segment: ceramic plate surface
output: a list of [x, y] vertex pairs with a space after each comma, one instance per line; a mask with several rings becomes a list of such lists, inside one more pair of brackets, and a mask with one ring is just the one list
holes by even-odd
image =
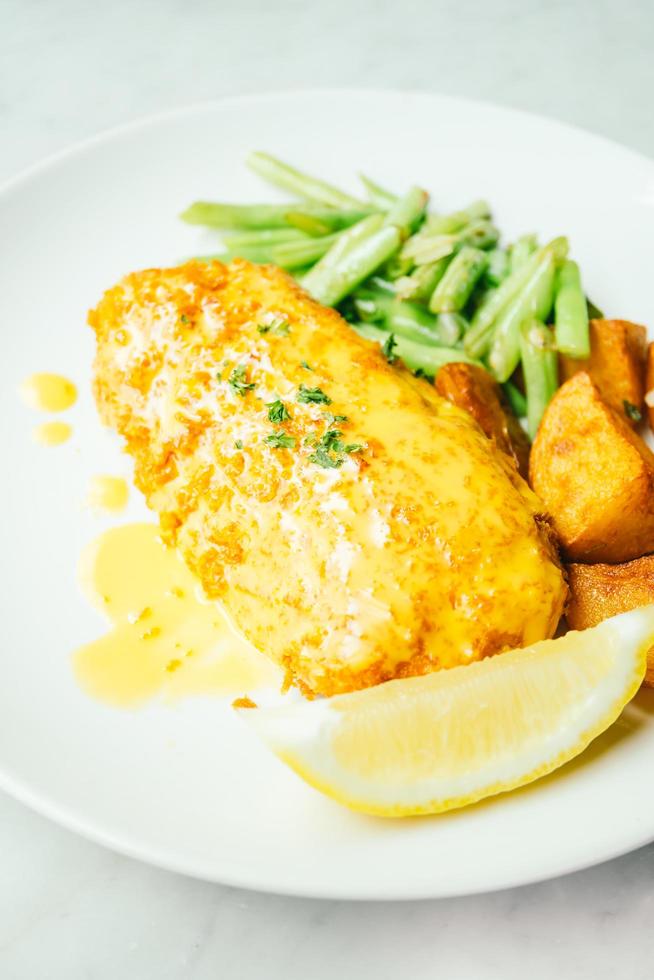
[[[81, 692], [71, 671], [71, 652], [104, 628], [75, 585], [80, 548], [111, 522], [82, 507], [88, 480], [94, 473], [130, 474], [129, 461], [97, 420], [89, 388], [93, 343], [84, 318], [103, 290], [128, 270], [174, 262], [214, 248], [211, 234], [183, 225], [176, 217], [193, 198], [255, 201], [276, 198], [242, 165], [249, 149], [262, 148], [355, 190], [355, 171], [363, 170], [395, 190], [417, 181], [432, 191], [434, 206], [451, 210], [479, 197], [488, 197], [506, 237], [535, 230], [542, 239], [565, 232], [582, 267], [588, 293], [608, 314], [654, 324], [651, 264], [654, 253], [654, 163], [602, 139], [518, 112], [431, 95], [363, 92], [326, 92], [258, 97], [207, 105], [144, 121], [100, 137], [37, 167], [8, 185], [0, 196], [2, 247], [0, 306], [3, 340], [0, 393], [4, 436], [2, 494], [2, 682], [0, 686], [0, 786], [51, 818], [97, 841], [157, 865], [217, 881], [277, 892], [349, 898], [407, 898], [461, 894], [529, 882], [599, 862], [654, 838], [654, 697], [641, 693], [615, 726], [578, 760], [536, 785], [450, 815], [394, 821], [355, 816], [305, 785], [262, 747], [232, 712], [229, 699], [198, 698], [126, 712], [101, 705]], [[70, 415], [75, 435], [67, 445], [49, 450], [32, 443], [30, 432], [37, 419], [18, 399], [17, 386], [26, 375], [39, 370], [60, 372], [75, 379], [82, 396]], [[146, 514], [134, 491], [127, 520]]]

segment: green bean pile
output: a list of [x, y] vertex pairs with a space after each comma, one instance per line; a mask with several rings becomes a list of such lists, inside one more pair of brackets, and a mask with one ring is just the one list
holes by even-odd
[[[516, 415], [524, 418], [532, 439], [545, 409], [558, 385], [558, 351], [576, 359], [589, 357], [589, 315], [602, 315], [583, 295], [579, 266], [568, 257], [568, 239], [560, 236], [541, 246], [533, 234], [525, 235], [509, 246], [502, 245], [487, 202], [478, 200], [462, 210], [444, 214], [428, 211], [429, 194], [415, 185], [398, 197], [364, 175], [360, 177], [366, 197], [356, 198], [323, 181], [303, 173], [263, 152], [251, 153], [247, 165], [267, 181], [296, 195], [294, 203], [237, 205], [196, 201], [181, 216], [186, 222], [220, 229], [224, 251], [200, 259], [243, 257], [257, 263], [273, 263], [289, 271], [320, 303], [338, 308], [357, 333], [380, 344], [389, 358], [399, 357], [413, 372], [432, 378], [448, 361], [481, 364], [502, 384]], [[521, 387], [514, 382], [521, 366]]]

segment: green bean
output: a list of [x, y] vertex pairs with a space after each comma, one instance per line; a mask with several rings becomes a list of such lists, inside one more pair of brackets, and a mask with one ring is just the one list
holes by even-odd
[[412, 260], [415, 265], [431, 264], [447, 256], [452, 255], [456, 248], [458, 240], [455, 234], [428, 236], [423, 229], [406, 240], [401, 253], [403, 258]]
[[[395, 353], [413, 371], [420, 370], [432, 376], [445, 364], [453, 362], [478, 363], [469, 358], [464, 351], [458, 349], [438, 346], [430, 346], [412, 341], [400, 336], [396, 336]], [[361, 336], [378, 343], [382, 346], [389, 340], [389, 332], [368, 324], [355, 323], [350, 325]]]
[[381, 210], [385, 210], [393, 206], [398, 199], [396, 195], [382, 187], [370, 178], [364, 174], [360, 173], [359, 178], [365, 189], [369, 200], [372, 205]]
[[558, 379], [558, 364], [552, 331], [536, 318], [523, 323], [520, 332], [520, 348], [527, 400], [527, 427], [531, 440], [535, 437], [544, 412], [557, 387]]
[[322, 281], [330, 277], [333, 271], [343, 260], [347, 252], [355, 248], [359, 244], [369, 238], [383, 226], [384, 217], [380, 214], [368, 216], [344, 231], [323, 257], [314, 267], [305, 279], [303, 285], [309, 291], [318, 293], [322, 292]]
[[291, 242], [306, 241], [310, 237], [295, 228], [280, 228], [278, 229], [262, 229], [258, 230], [225, 232], [221, 236], [225, 244], [232, 250], [237, 247], [268, 246]]
[[396, 225], [406, 238], [423, 218], [429, 198], [427, 192], [416, 186], [412, 186], [402, 197], [398, 199], [386, 214], [385, 225]]
[[265, 238], [258, 240], [255, 236], [265, 235], [265, 232], [252, 232], [250, 243], [246, 234], [235, 236], [234, 239], [226, 237], [224, 244], [229, 248], [220, 256], [225, 262], [233, 258], [242, 258], [258, 264], [273, 263], [285, 269], [296, 269], [313, 264], [326, 253], [343, 232], [336, 233], [322, 238], [314, 238], [304, 235], [287, 241]]
[[490, 221], [482, 220], [471, 224], [459, 232], [457, 237], [460, 243], [481, 249], [487, 249], [496, 245], [499, 240], [499, 231]]
[[267, 204], [239, 205], [233, 204], [196, 201], [185, 211], [180, 215], [181, 219], [190, 224], [203, 225], [219, 228], [252, 229], [284, 228], [289, 226], [286, 217], [289, 205]]
[[475, 288], [467, 305], [467, 309], [466, 313], [471, 323], [483, 307], [491, 302], [493, 297], [499, 287], [492, 286], [488, 286], [483, 276]]
[[394, 283], [383, 276], [380, 271], [371, 276], [369, 282], [370, 287], [393, 296], [395, 295]]
[[298, 241], [283, 242], [273, 246], [271, 253], [271, 261], [282, 268], [293, 269], [313, 264], [323, 257], [345, 232], [341, 231], [321, 237], [312, 238], [304, 236], [302, 240]]
[[520, 361], [520, 330], [523, 323], [532, 316], [543, 321], [550, 312], [553, 301], [554, 282], [556, 269], [555, 259], [551, 250], [543, 249], [533, 254], [536, 262], [523, 288], [513, 300], [505, 306], [496, 323], [494, 336], [488, 360], [491, 371], [500, 383], [508, 380]]
[[417, 266], [431, 263], [454, 252], [464, 245], [480, 248], [488, 248], [496, 244], [499, 238], [499, 233], [496, 227], [486, 220], [482, 220], [467, 225], [456, 233], [434, 236], [426, 232], [423, 227], [420, 232], [409, 239], [403, 249], [403, 255], [412, 258]]
[[444, 275], [436, 287], [429, 303], [429, 308], [432, 312], [439, 313], [457, 312], [465, 306], [476, 283], [485, 270], [488, 262], [486, 253], [478, 249], [465, 245], [455, 256], [447, 268]]
[[[370, 298], [355, 292], [351, 297], [355, 316], [362, 322], [369, 323], [376, 323], [386, 326], [386, 312], [384, 308], [384, 304], [377, 298]], [[352, 320], [354, 316], [347, 316], [348, 310], [346, 305], [344, 312], [348, 320]]]
[[494, 248], [488, 254], [488, 265], [484, 275], [484, 280], [492, 286], [499, 286], [502, 281], [507, 278], [510, 270], [510, 263], [508, 254], [504, 249], [498, 248]]
[[474, 202], [466, 208], [446, 215], [429, 215], [425, 223], [425, 229], [430, 235], [449, 234], [457, 232], [472, 222], [482, 219], [490, 218], [491, 214], [490, 207], [486, 201], [480, 200]]
[[494, 289], [491, 294], [484, 298], [473, 315], [470, 328], [466, 334], [463, 341], [465, 350], [470, 356], [480, 358], [485, 357], [492, 344], [495, 328], [494, 318], [486, 320], [481, 318], [476, 324], [477, 317], [484, 317], [484, 312], [495, 306], [495, 296], [499, 289]]
[[453, 312], [445, 312], [437, 314], [436, 321], [436, 329], [438, 338], [441, 343], [446, 346], [454, 346], [461, 338], [465, 333], [469, 325], [465, 317], [459, 313]]
[[312, 237], [321, 237], [330, 233], [333, 229], [332, 224], [321, 218], [305, 213], [297, 211], [290, 211], [287, 215], [287, 221], [291, 229]]
[[[340, 261], [334, 264], [325, 272], [314, 278], [311, 273], [304, 279], [304, 285], [318, 301], [331, 307], [337, 304], [386, 261], [399, 248], [401, 237], [399, 230], [395, 227], [384, 227], [364, 238], [345, 252]], [[340, 242], [337, 242], [325, 257], [329, 256], [331, 251], [339, 248]]]
[[412, 260], [402, 257], [401, 249], [394, 253], [384, 266], [382, 271], [385, 278], [394, 283], [398, 279], [405, 277], [412, 271], [414, 265]]
[[430, 345], [436, 345], [440, 342], [436, 329], [436, 319], [422, 307], [415, 304], [399, 300], [385, 290], [367, 288], [364, 286], [356, 291], [352, 298], [356, 313], [362, 321], [381, 324], [390, 331], [407, 339]]
[[506, 381], [502, 386], [503, 391], [514, 414], [519, 418], [524, 418], [527, 414], [527, 399], [517, 386], [510, 381]]
[[327, 225], [329, 230], [334, 230], [354, 224], [370, 213], [370, 209], [364, 207], [339, 211], [318, 205], [304, 204], [300, 211], [289, 204], [262, 204], [244, 205], [214, 202], [196, 201], [180, 215], [181, 219], [190, 224], [207, 226], [222, 229], [278, 229], [296, 225], [292, 219], [299, 214], [312, 217]]
[[495, 322], [503, 310], [524, 287], [537, 264], [539, 255], [545, 250], [551, 251], [558, 260], [564, 258], [567, 252], [567, 239], [557, 237], [532, 256], [518, 269], [513, 272], [503, 281], [486, 302], [482, 302], [472, 319], [471, 326], [464, 340], [464, 345], [468, 354], [473, 357], [481, 357], [486, 354], [492, 342]]
[[537, 248], [537, 239], [535, 234], [529, 234], [520, 237], [511, 248], [509, 253], [510, 267], [510, 271], [513, 272], [520, 268]]
[[359, 208], [363, 206], [359, 200], [322, 180], [303, 173], [267, 153], [259, 152], [252, 152], [247, 159], [247, 166], [269, 182], [290, 191], [298, 196], [309, 200], [336, 208]]
[[359, 222], [364, 218], [374, 213], [371, 209], [359, 210], [334, 210], [326, 209], [308, 210], [304, 206], [302, 210], [295, 209], [289, 210], [286, 216], [286, 222], [288, 226], [303, 231], [311, 236], [318, 237], [331, 232], [345, 229]]
[[555, 332], [557, 349], [562, 353], [573, 358], [584, 359], [590, 356], [590, 341], [587, 303], [582, 288], [579, 267], [576, 262], [568, 259], [563, 262], [558, 270], [555, 289]]
[[451, 256], [446, 256], [433, 263], [416, 267], [410, 274], [397, 279], [394, 284], [396, 295], [402, 299], [428, 300], [443, 276], [448, 265], [451, 260]]

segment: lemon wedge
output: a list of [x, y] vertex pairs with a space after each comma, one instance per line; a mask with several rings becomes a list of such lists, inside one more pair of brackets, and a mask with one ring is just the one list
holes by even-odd
[[483, 661], [413, 678], [394, 680], [372, 688], [324, 700], [263, 709], [242, 709], [242, 715], [275, 754], [315, 788], [353, 809], [377, 815], [396, 816], [444, 812], [523, 785], [542, 776], [576, 756], [616, 719], [644, 679], [647, 649], [654, 643], [654, 604], [613, 617], [591, 629], [540, 642]]

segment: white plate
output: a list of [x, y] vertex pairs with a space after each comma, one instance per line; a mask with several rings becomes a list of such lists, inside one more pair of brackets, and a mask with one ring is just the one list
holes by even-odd
[[[349, 187], [360, 169], [395, 189], [416, 181], [431, 189], [436, 206], [451, 209], [481, 195], [492, 201], [500, 226], [509, 236], [534, 230], [543, 238], [567, 232], [591, 297], [611, 315], [654, 322], [651, 264], [654, 253], [654, 164], [597, 137], [517, 112], [430, 95], [362, 92], [323, 92], [232, 100], [159, 117], [99, 137], [38, 167], [9, 185], [0, 197], [2, 244], [0, 311], [3, 334], [0, 394], [4, 434], [2, 494], [3, 529], [1, 598], [4, 633], [0, 690], [0, 785], [55, 820], [109, 846], [164, 867], [223, 882], [286, 893], [353, 898], [403, 898], [460, 894], [534, 881], [604, 860], [654, 838], [654, 698], [642, 693], [617, 725], [576, 762], [529, 788], [450, 815], [395, 822], [356, 816], [307, 787], [262, 747], [221, 700], [191, 699], [174, 708], [157, 705], [129, 713], [102, 706], [81, 693], [70, 670], [70, 652], [102, 627], [76, 589], [75, 566], [81, 546], [106, 524], [80, 506], [91, 474], [130, 472], [116, 442], [99, 428], [89, 390], [92, 342], [85, 311], [121, 273], [212, 249], [210, 235], [182, 225], [175, 217], [193, 198], [263, 200], [270, 194], [242, 165], [248, 149], [264, 148]], [[72, 413], [74, 439], [64, 448], [45, 450], [29, 440], [35, 417], [16, 399], [19, 380], [35, 370], [57, 370], [76, 379], [83, 395]], [[130, 516], [144, 513], [136, 501]]]

